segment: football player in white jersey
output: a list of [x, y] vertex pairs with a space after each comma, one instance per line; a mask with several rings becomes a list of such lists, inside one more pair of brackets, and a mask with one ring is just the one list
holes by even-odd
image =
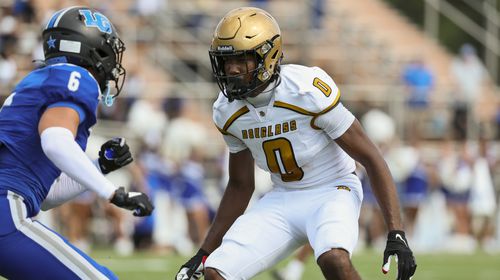
[[[408, 279], [415, 273], [416, 263], [405, 236], [396, 189], [386, 164], [377, 149], [365, 134], [357, 120], [340, 102], [340, 92], [331, 77], [319, 68], [296, 65], [280, 65], [282, 57], [282, 39], [278, 24], [270, 14], [258, 8], [238, 8], [227, 13], [216, 28], [209, 53], [214, 74], [221, 90], [213, 108], [213, 118], [230, 150], [229, 169], [229, 181], [214, 222], [198, 253], [183, 265], [176, 276], [177, 280], [199, 279], [204, 273], [205, 279], [248, 279], [277, 263], [306, 242], [311, 244], [318, 264], [326, 279], [360, 279], [350, 259], [358, 238], [358, 221], [363, 192], [358, 178], [354, 173], [356, 160], [366, 168], [389, 230], [388, 239], [383, 261], [383, 272], [389, 271], [390, 256], [398, 255], [398, 279]], [[245, 212], [254, 188], [254, 159], [258, 166], [270, 173], [275, 187]]]

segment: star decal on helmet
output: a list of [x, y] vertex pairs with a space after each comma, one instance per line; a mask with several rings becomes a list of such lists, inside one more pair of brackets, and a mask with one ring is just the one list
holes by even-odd
[[56, 40], [57, 39], [53, 39], [51, 35], [47, 41], [47, 44], [49, 49], [56, 48], [55, 44]]

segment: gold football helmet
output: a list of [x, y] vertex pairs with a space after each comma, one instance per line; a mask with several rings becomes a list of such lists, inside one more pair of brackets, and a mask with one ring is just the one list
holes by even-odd
[[[209, 52], [213, 72], [219, 86], [226, 97], [231, 101], [235, 99], [244, 99], [256, 91], [265, 87], [271, 81], [279, 77], [279, 67], [282, 57], [282, 41], [280, 29], [275, 19], [268, 13], [262, 9], [251, 7], [243, 7], [228, 12], [218, 24], [215, 31]], [[226, 75], [224, 68], [224, 61], [230, 57], [237, 57], [242, 55], [244, 59], [255, 59], [257, 65], [256, 69], [237, 75]], [[242, 77], [249, 73], [253, 74], [252, 82], [248, 83], [243, 81]]]

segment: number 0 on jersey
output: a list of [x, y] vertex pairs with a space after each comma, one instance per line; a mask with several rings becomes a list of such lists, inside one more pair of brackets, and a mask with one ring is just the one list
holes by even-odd
[[304, 175], [303, 171], [298, 165], [295, 158], [291, 143], [288, 139], [284, 138], [277, 138], [275, 139], [269, 140], [262, 143], [263, 149], [266, 156], [267, 164], [271, 172], [281, 174], [281, 179], [285, 182], [298, 181], [302, 179]]

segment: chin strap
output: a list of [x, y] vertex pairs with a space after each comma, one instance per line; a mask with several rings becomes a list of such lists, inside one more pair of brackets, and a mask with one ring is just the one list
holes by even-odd
[[114, 98], [110, 93], [109, 81], [108, 81], [106, 86], [105, 91], [103, 103], [108, 107], [110, 107], [112, 106], [114, 102]]

